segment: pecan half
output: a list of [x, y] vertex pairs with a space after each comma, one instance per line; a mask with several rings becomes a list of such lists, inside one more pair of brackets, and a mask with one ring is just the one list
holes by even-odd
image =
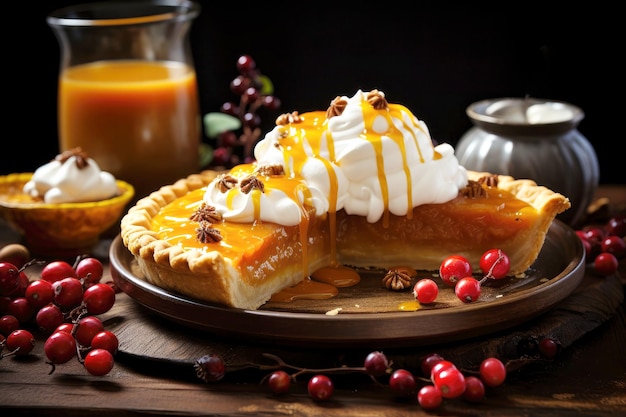
[[224, 193], [231, 189], [236, 187], [238, 180], [234, 177], [228, 174], [222, 174], [216, 178], [217, 184], [217, 188], [223, 193]]
[[345, 109], [347, 105], [347, 101], [339, 96], [332, 100], [326, 112], [326, 116], [328, 119], [337, 116], [341, 115]]
[[262, 192], [264, 192], [264, 183], [257, 177], [253, 175], [249, 175], [241, 181], [240, 187], [242, 192], [246, 195], [254, 189], [258, 189]]
[[196, 230], [196, 236], [198, 240], [202, 243], [215, 243], [221, 241], [223, 238], [218, 230], [212, 227], [211, 223], [205, 220], [200, 222], [200, 226]]
[[379, 110], [388, 109], [388, 103], [383, 93], [375, 89], [366, 94], [366, 98], [369, 104], [371, 104], [374, 109]]
[[299, 123], [303, 122], [297, 111], [295, 111], [291, 113], [284, 113], [277, 117], [276, 122], [275, 120], [276, 125], [285, 125], [295, 123]]
[[490, 174], [482, 177], [478, 179], [478, 184], [483, 184], [489, 187], [498, 187], [498, 175], [494, 174]]
[[255, 173], [265, 176], [277, 176], [284, 175], [284, 169], [282, 165], [262, 165], [258, 167], [257, 167], [255, 171]]
[[466, 186], [460, 190], [460, 194], [465, 197], [471, 198], [482, 197], [486, 197], [487, 195], [486, 191], [478, 181], [469, 180]]
[[68, 161], [71, 157], [76, 156], [76, 165], [79, 169], [83, 169], [89, 164], [87, 163], [88, 157], [87, 153], [79, 147], [69, 150], [65, 151], [55, 157], [55, 160], [60, 162], [63, 164]]
[[203, 202], [199, 208], [191, 215], [190, 220], [197, 222], [207, 221], [210, 223], [217, 223], [222, 221], [222, 215], [212, 206], [210, 206]]
[[412, 279], [408, 272], [408, 271], [397, 269], [390, 269], [383, 278], [382, 282], [385, 287], [392, 290], [397, 291], [405, 290], [411, 286]]

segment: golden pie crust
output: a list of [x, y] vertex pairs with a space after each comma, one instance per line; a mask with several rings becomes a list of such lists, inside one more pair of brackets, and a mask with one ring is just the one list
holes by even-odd
[[[388, 216], [385, 222], [368, 223], [364, 217], [348, 215], [342, 210], [335, 215], [311, 216], [307, 226], [283, 226], [271, 223], [238, 224], [224, 222], [216, 226], [224, 237], [221, 242], [202, 244], [196, 237], [192, 222], [187, 221], [201, 202], [205, 187], [221, 172], [207, 170], [180, 180], [138, 201], [121, 220], [121, 239], [138, 263], [139, 271], [145, 280], [159, 287], [199, 300], [230, 307], [246, 309], [259, 309], [276, 292], [296, 284], [318, 268], [337, 263], [351, 266], [388, 268], [397, 265], [407, 265], [419, 270], [437, 270], [445, 256], [457, 254], [467, 257], [477, 271], [480, 257], [487, 249], [501, 248], [511, 259], [511, 275], [523, 274], [538, 257], [549, 228], [556, 216], [571, 206], [566, 197], [530, 180], [470, 171], [469, 178], [480, 189], [461, 193], [451, 202], [417, 206], [409, 216]], [[496, 179], [497, 186], [482, 179]]]

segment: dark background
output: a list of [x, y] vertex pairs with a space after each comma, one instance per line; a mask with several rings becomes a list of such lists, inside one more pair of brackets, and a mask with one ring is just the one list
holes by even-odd
[[[192, 26], [190, 34], [199, 85], [202, 114], [218, 110], [222, 102], [235, 99], [228, 85], [237, 74], [235, 63], [240, 54], [251, 54], [261, 71], [273, 80], [276, 95], [282, 100], [281, 112], [323, 110], [336, 95], [353, 95], [357, 89], [381, 89], [390, 101], [404, 104], [429, 126], [432, 137], [439, 142], [455, 144], [471, 125], [464, 111], [472, 102], [487, 98], [528, 96], [566, 101], [581, 107], [586, 114], [578, 129], [592, 142], [600, 163], [601, 183], [626, 183], [624, 143], [623, 88], [623, 23], [612, 24], [618, 16], [616, 11], [594, 9], [593, 4], [577, 11], [567, 2], [562, 9], [553, 3], [506, 3], [492, 6], [476, 4], [448, 5], [441, 2], [419, 2], [407, 9], [397, 2], [382, 2], [367, 6], [364, 2], [352, 3], [302, 2], [303, 6], [289, 2], [262, 3], [228, 2], [202, 1], [202, 13]], [[79, 3], [79, 1], [52, 1], [12, 4], [20, 9], [6, 12], [5, 20], [15, 16], [18, 31], [5, 23], [3, 31], [5, 71], [12, 72], [5, 93], [12, 97], [5, 108], [5, 143], [14, 149], [4, 154], [0, 167], [1, 173], [32, 170], [54, 157], [58, 151], [56, 116], [56, 93], [60, 54], [58, 44], [44, 17], [53, 9]], [[12, 69], [5, 64], [17, 59], [19, 67]], [[272, 116], [266, 123], [274, 124]]]

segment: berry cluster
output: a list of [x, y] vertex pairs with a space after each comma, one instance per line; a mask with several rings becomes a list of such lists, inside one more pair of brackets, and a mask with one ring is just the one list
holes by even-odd
[[52, 367], [51, 374], [56, 365], [66, 363], [76, 357], [90, 374], [100, 376], [108, 374], [114, 365], [114, 356], [118, 348], [118, 339], [114, 333], [105, 329], [104, 324], [97, 316], [112, 309], [116, 296], [116, 290], [112, 284], [101, 282], [104, 270], [102, 263], [97, 258], [89, 257], [77, 258], [74, 266], [64, 261], [52, 261], [43, 266], [39, 278], [31, 281], [25, 272], [26, 268], [40, 262], [33, 260], [20, 264], [0, 260], [0, 354], [5, 348], [9, 351], [1, 354], [0, 358], [11, 355], [22, 356], [30, 354], [36, 343], [34, 335], [35, 330], [46, 338], [43, 348], [48, 362]]
[[204, 117], [205, 133], [211, 139], [215, 140], [216, 144], [211, 165], [229, 168], [242, 162], [248, 163], [253, 161], [253, 150], [261, 134], [261, 118], [259, 112], [262, 108], [271, 111], [277, 111], [281, 105], [280, 99], [273, 95], [273, 85], [268, 77], [261, 73], [252, 57], [248, 55], [243, 55], [238, 58], [236, 65], [239, 75], [230, 82], [230, 89], [239, 99], [239, 103], [228, 101], [221, 106], [220, 112], [209, 113]]
[[[482, 255], [479, 264], [483, 276], [480, 280], [476, 279], [473, 275], [472, 267], [468, 259], [460, 255], [451, 255], [445, 258], [440, 265], [439, 276], [444, 283], [449, 286], [454, 288], [456, 297], [465, 303], [477, 301], [481, 292], [481, 286], [487, 279], [502, 279], [508, 275], [510, 268], [510, 261], [508, 256], [500, 249], [495, 248], [487, 251]], [[437, 283], [433, 279], [427, 278], [422, 278], [414, 285], [413, 294], [419, 303], [426, 304], [433, 303], [437, 298], [439, 290]]]
[[602, 276], [608, 276], [614, 274], [618, 269], [620, 260], [626, 258], [626, 215], [617, 215], [609, 219], [606, 223], [586, 226], [576, 231], [582, 242], [585, 249], [586, 259], [591, 265], [596, 273]]
[[[507, 371], [505, 364], [496, 357], [486, 357], [475, 371], [461, 370], [451, 361], [446, 360], [439, 354], [431, 353], [421, 359], [421, 376], [403, 368], [393, 369], [392, 363], [382, 351], [373, 351], [366, 356], [362, 367], [345, 367], [318, 369], [302, 368], [285, 363], [281, 358], [271, 354], [264, 354], [265, 357], [275, 361], [276, 365], [259, 365], [259, 369], [274, 369], [261, 380], [266, 383], [272, 393], [276, 395], [287, 394], [300, 375], [307, 374], [311, 375], [307, 382], [307, 392], [314, 401], [326, 401], [332, 398], [334, 391], [334, 384], [329, 374], [351, 372], [369, 375], [375, 383], [387, 387], [396, 398], [413, 398], [424, 409], [434, 409], [440, 406], [444, 399], [460, 398], [473, 402], [478, 402], [484, 399], [486, 390], [502, 385], [506, 379]], [[199, 359], [195, 364], [197, 375], [206, 382], [217, 382], [223, 378], [227, 370], [224, 362], [219, 356], [211, 354]], [[294, 371], [291, 375], [287, 370]]]

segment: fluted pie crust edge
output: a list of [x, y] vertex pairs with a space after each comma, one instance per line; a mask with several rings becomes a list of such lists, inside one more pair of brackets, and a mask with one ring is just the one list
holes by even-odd
[[[202, 301], [229, 307], [255, 310], [265, 304], [275, 292], [298, 283], [303, 279], [303, 267], [301, 258], [283, 261], [274, 266], [273, 272], [260, 279], [251, 280], [243, 271], [243, 266], [235, 266], [232, 261], [216, 251], [191, 249], [186, 250], [179, 246], [160, 239], [158, 233], [152, 230], [151, 221], [163, 207], [192, 191], [206, 186], [222, 172], [207, 170], [180, 180], [171, 185], [165, 186], [138, 201], [121, 220], [121, 236], [123, 243], [137, 261], [138, 274], [148, 282], [164, 289]], [[520, 274], [527, 270], [539, 255], [549, 228], [556, 216], [570, 207], [570, 202], [566, 197], [530, 180], [498, 175], [497, 180], [498, 188], [529, 204], [537, 210], [537, 218], [529, 227], [499, 241], [492, 242], [494, 247], [501, 247], [511, 257], [511, 274]], [[416, 238], [408, 245], [392, 244], [386, 251], [386, 242], [380, 239], [371, 246], [377, 253], [363, 253], [372, 250], [368, 247], [341, 247], [337, 249], [340, 262], [355, 266], [389, 267], [400, 264], [410, 265], [421, 270], [437, 270], [443, 258], [451, 254], [449, 248], [433, 245], [432, 241], [421, 242]], [[308, 248], [309, 272], [330, 262], [327, 246], [320, 244]], [[478, 268], [478, 259], [485, 246], [459, 251], [469, 258], [474, 268]], [[488, 173], [469, 171], [469, 178], [474, 181], [492, 174]], [[350, 222], [352, 216], [344, 215], [343, 220]], [[277, 250], [284, 251], [285, 241], [283, 247]], [[310, 229], [309, 234], [317, 232]]]

